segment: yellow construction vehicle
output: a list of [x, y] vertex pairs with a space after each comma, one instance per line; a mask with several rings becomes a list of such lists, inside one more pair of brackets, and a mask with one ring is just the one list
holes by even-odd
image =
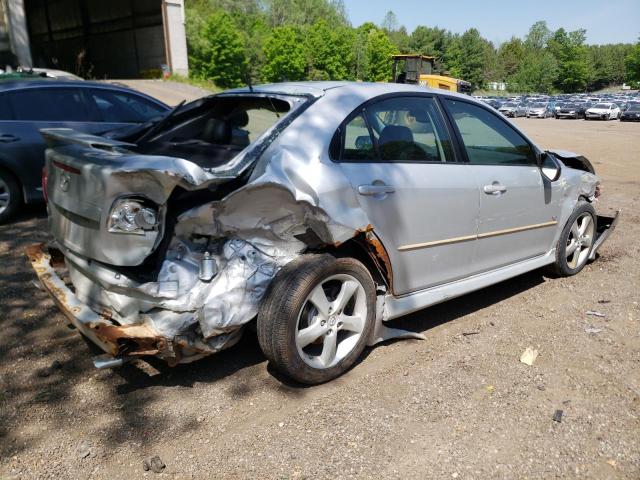
[[435, 73], [435, 57], [412, 54], [393, 55], [393, 82], [398, 83], [419, 84], [424, 86], [468, 94], [471, 92], [471, 84], [466, 81]]

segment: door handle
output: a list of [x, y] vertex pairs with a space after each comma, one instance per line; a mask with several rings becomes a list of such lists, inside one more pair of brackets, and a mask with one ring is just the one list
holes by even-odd
[[371, 184], [369, 185], [358, 185], [358, 193], [361, 195], [370, 196], [384, 194], [394, 193], [396, 189], [392, 186], [383, 184], [381, 185]]
[[0, 142], [4, 143], [8, 143], [15, 142], [20, 140], [19, 138], [13, 135], [9, 134], [0, 134]]
[[496, 182], [492, 184], [483, 186], [483, 190], [485, 193], [495, 195], [503, 193], [507, 191], [506, 187]]

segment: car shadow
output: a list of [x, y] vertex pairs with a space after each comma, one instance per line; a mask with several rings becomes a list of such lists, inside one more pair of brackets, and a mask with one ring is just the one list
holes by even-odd
[[[160, 373], [150, 376], [139, 363], [127, 364], [116, 369], [117, 374], [125, 382], [117, 386], [117, 394], [124, 394], [151, 387], [191, 387], [196, 383], [213, 383], [228, 376], [236, 374], [245, 368], [257, 365], [265, 361], [254, 331], [249, 328], [238, 344], [224, 351], [190, 364], [171, 367], [159, 359], [151, 358], [144, 360]], [[542, 270], [536, 270], [451, 300], [418, 311], [387, 323], [388, 326], [425, 334], [430, 330], [444, 324], [483, 309], [521, 293], [545, 282]], [[290, 391], [298, 391], [311, 387], [293, 380], [283, 375], [269, 362], [267, 366], [267, 372], [285, 388]], [[376, 347], [367, 347], [353, 367], [363, 362]], [[388, 344], [399, 341], [393, 339], [382, 343]]]

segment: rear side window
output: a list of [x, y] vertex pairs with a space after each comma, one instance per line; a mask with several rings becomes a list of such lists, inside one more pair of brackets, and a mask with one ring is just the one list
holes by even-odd
[[166, 112], [166, 110], [158, 105], [144, 98], [123, 92], [117, 92], [96, 89], [91, 91], [91, 95], [96, 105], [101, 117], [102, 121], [107, 122], [139, 123], [143, 123]]
[[10, 106], [9, 107], [8, 97], [6, 94], [2, 94], [1, 96], [0, 94], [0, 121], [5, 120], [11, 120], [12, 118], [12, 114]]
[[498, 164], [517, 165], [525, 165], [536, 164], [535, 152], [529, 143], [515, 130], [506, 122], [498, 116], [483, 108], [469, 103], [445, 98], [445, 103], [461, 136], [470, 164], [483, 164], [494, 165]]
[[32, 121], [65, 121], [69, 122], [76, 121], [91, 121], [89, 111], [83, 97], [81, 89], [67, 88], [31, 88], [7, 93], [15, 120]]
[[442, 121], [434, 100], [426, 97], [393, 97], [369, 105], [359, 114], [347, 123], [344, 129], [342, 154], [340, 158], [344, 161], [368, 161], [377, 160], [385, 162], [443, 162], [452, 159], [450, 140]]

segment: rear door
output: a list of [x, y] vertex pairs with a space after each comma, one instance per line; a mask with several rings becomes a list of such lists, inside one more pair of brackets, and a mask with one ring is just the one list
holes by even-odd
[[456, 128], [467, 158], [469, 173], [477, 182], [480, 202], [477, 249], [474, 261], [474, 271], [485, 271], [511, 264], [546, 253], [551, 248], [557, 227], [557, 220], [560, 212], [559, 199], [560, 192], [544, 179], [537, 164], [537, 155], [533, 146], [505, 120], [487, 108], [464, 100], [447, 98], [444, 103]]
[[393, 293], [400, 295], [457, 279], [470, 274], [477, 226], [478, 204], [478, 190], [474, 179], [466, 170], [464, 164], [457, 163], [449, 129], [434, 98], [430, 96], [389, 96], [367, 103], [351, 115], [340, 129], [340, 151], [338, 160], [357, 194], [363, 209], [367, 212], [376, 233], [386, 247], [392, 263], [394, 283]]

